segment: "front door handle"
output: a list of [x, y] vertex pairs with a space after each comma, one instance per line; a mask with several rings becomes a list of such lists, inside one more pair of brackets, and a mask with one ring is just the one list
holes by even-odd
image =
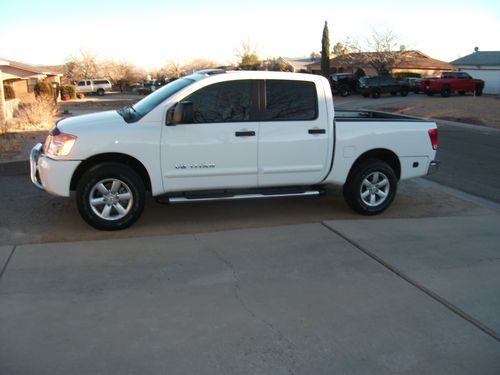
[[250, 136], [255, 136], [255, 131], [236, 131], [235, 134], [235, 136], [239, 137]]
[[326, 130], [325, 129], [313, 128], [314, 129], [309, 129], [308, 132], [310, 134], [325, 134], [326, 132]]

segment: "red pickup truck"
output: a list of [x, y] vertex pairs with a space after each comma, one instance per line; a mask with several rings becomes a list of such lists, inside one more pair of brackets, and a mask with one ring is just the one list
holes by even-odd
[[442, 97], [447, 97], [456, 92], [463, 96], [467, 92], [472, 92], [479, 96], [481, 95], [484, 87], [484, 81], [478, 79], [474, 79], [468, 74], [464, 72], [443, 72], [440, 78], [436, 78], [424, 79], [419, 82], [419, 89], [428, 95], [431, 96], [437, 93], [440, 93]]

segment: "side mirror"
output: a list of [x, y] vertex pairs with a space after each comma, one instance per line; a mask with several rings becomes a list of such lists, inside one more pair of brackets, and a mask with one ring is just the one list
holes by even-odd
[[174, 126], [183, 123], [188, 124], [193, 122], [194, 115], [192, 102], [188, 101], [184, 101], [178, 103], [172, 108], [168, 111], [167, 116], [167, 121], [166, 126]]

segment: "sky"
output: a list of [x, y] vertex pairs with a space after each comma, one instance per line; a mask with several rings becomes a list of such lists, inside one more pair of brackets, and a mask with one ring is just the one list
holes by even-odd
[[331, 46], [348, 38], [363, 43], [370, 36], [372, 28], [391, 30], [398, 36], [399, 43], [410, 49], [417, 49], [434, 58], [449, 61], [473, 52], [475, 46], [482, 50], [500, 50], [500, 1], [480, 0], [473, 1], [423, 0], [412, 2], [390, 0], [326, 1], [274, 1], [253, 0], [244, 2], [215, 0], [208, 1], [106, 0], [69, 1], [55, 0], [0, 0], [0, 57], [32, 64], [61, 64], [72, 56], [78, 55], [80, 50], [88, 50], [103, 58], [126, 61], [148, 69], [160, 68], [170, 61], [182, 63], [195, 58], [210, 59], [222, 64], [236, 62], [235, 52], [245, 40], [249, 40], [261, 58], [309, 56], [313, 51], [320, 52], [324, 21], [328, 21]]

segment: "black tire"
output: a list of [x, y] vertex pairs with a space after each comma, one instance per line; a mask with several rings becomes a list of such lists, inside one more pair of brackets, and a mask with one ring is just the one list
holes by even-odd
[[339, 93], [341, 97], [347, 97], [349, 94], [349, 87], [346, 85], [341, 85], [339, 89]]
[[441, 90], [441, 96], [444, 97], [449, 97], [451, 93], [451, 90], [449, 86], [443, 86], [443, 88]]
[[99, 96], [103, 96], [105, 93], [104, 89], [100, 88], [102, 89], [98, 89], [97, 91], [97, 95]]
[[[145, 189], [143, 181], [136, 172], [124, 164], [112, 162], [106, 162], [93, 167], [83, 174], [77, 185], [76, 196], [78, 210], [83, 219], [90, 225], [97, 229], [104, 230], [118, 230], [127, 228], [135, 222], [140, 216], [144, 208], [145, 202]], [[99, 182], [104, 186], [109, 194], [105, 194], [98, 188]], [[103, 203], [90, 204], [91, 197], [96, 201], [100, 201]], [[102, 217], [107, 215], [109, 219]], [[112, 184], [116, 181], [116, 185]], [[130, 199], [125, 198], [130, 196]]]
[[369, 96], [369, 94], [364, 92], [363, 91], [362, 95], [364, 98], [368, 98]]
[[391, 92], [391, 94], [390, 92], [391, 96], [396, 96], [397, 94], [397, 92]]
[[404, 97], [408, 96], [408, 90], [409, 92], [408, 88], [404, 87], [400, 89], [400, 94], [403, 98]]
[[[381, 213], [388, 208], [394, 199], [397, 191], [397, 178], [392, 168], [385, 162], [378, 159], [368, 159], [360, 164], [350, 173], [347, 181], [344, 185], [343, 190], [344, 199], [353, 210], [364, 215], [376, 215]], [[366, 185], [367, 178], [369, 183], [374, 182], [373, 193]], [[377, 181], [381, 184], [384, 180], [388, 183], [384, 186], [376, 187]], [[376, 175], [377, 172], [379, 177], [375, 182], [373, 179]], [[384, 199], [378, 194], [386, 194]], [[373, 195], [375, 199], [371, 205]], [[363, 194], [366, 195], [368, 191], [368, 196], [363, 197]]]
[[424, 92], [426, 93], [425, 94], [428, 96], [434, 96], [435, 93], [432, 91], [428, 90]]
[[463, 96], [467, 93], [464, 91], [459, 91], [459, 95], [462, 96]]
[[414, 94], [419, 94], [420, 92], [421, 91], [417, 88], [416, 88], [413, 90]]
[[381, 93], [380, 90], [381, 89], [373, 89], [371, 93], [371, 95], [373, 99], [377, 99], [380, 98]]
[[476, 96], [481, 96], [483, 91], [483, 86], [481, 85], [477, 85], [475, 89], [475, 92], [474, 92]]

